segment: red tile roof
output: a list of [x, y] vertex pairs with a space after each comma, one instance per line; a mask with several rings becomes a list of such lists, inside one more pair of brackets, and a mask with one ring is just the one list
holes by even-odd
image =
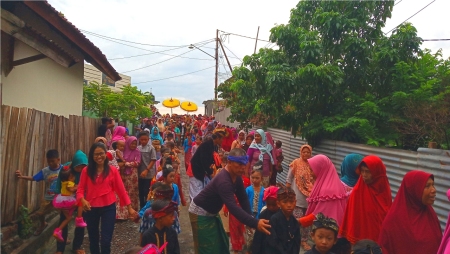
[[50, 24], [70, 41], [78, 47], [83, 54], [86, 61], [90, 63], [115, 81], [122, 79], [117, 72], [108, 61], [106, 57], [99, 48], [94, 45], [83, 33], [70, 22], [46, 1], [24, 1], [24, 4], [45, 20]]

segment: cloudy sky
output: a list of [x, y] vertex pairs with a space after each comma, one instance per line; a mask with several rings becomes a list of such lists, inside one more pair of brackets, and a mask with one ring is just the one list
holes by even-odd
[[[214, 72], [215, 60], [209, 55], [214, 55], [216, 28], [224, 32], [219, 33], [224, 40], [225, 50], [232, 65], [238, 65], [243, 57], [254, 52], [255, 40], [225, 34], [225, 32], [254, 37], [256, 36], [258, 26], [260, 26], [259, 39], [268, 40], [271, 28], [276, 24], [288, 23], [290, 10], [296, 6], [298, 0], [269, 1], [265, 0], [230, 0], [225, 2], [201, 0], [150, 1], [126, 0], [49, 0], [50, 4], [59, 11], [101, 49], [118, 72], [131, 76], [132, 83], [144, 91], [152, 91], [158, 101], [173, 97], [178, 99], [192, 101], [199, 105], [199, 113], [203, 113], [202, 101], [214, 98]], [[387, 32], [417, 12], [431, 2], [433, 3], [409, 20], [418, 30], [418, 35], [424, 39], [450, 38], [450, 30], [447, 29], [450, 0], [397, 0], [392, 17], [387, 23], [384, 31]], [[434, 51], [442, 48], [445, 57], [450, 57], [450, 40], [441, 42], [424, 42], [423, 47], [430, 48]], [[230, 72], [223, 57], [221, 56], [219, 72], [220, 82], [229, 77]], [[258, 41], [258, 48], [275, 46], [266, 42]], [[187, 47], [192, 43], [207, 53], [194, 48], [193, 51]], [[162, 113], [171, 112], [160, 105], [156, 105]], [[178, 109], [173, 112], [182, 113]]]

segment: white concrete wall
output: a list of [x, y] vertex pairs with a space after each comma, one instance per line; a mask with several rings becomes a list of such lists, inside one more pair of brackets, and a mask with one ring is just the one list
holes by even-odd
[[229, 108], [226, 108], [221, 111], [217, 113], [214, 114], [215, 120], [216, 120], [223, 124], [223, 125], [237, 128], [238, 127], [240, 123], [238, 122], [231, 122], [227, 121], [227, 119], [231, 114], [231, 112]]
[[[41, 111], [65, 116], [74, 115], [82, 115], [83, 77], [83, 63], [78, 63], [68, 69], [56, 63], [50, 59], [46, 58], [36, 61], [15, 67], [6, 78], [2, 72], [2, 103], [9, 106], [33, 108]], [[21, 42], [15, 39], [14, 60], [36, 55], [41, 53]]]

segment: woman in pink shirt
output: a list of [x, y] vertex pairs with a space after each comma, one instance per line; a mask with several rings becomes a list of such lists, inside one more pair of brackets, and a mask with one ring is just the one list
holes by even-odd
[[[86, 212], [85, 219], [88, 225], [87, 227], [90, 243], [90, 253], [96, 253], [109, 254], [111, 251], [111, 244], [116, 216], [116, 209], [115, 205], [116, 199], [116, 192], [119, 197], [122, 207], [127, 205], [130, 219], [134, 219], [137, 215], [136, 211], [131, 207], [131, 201], [126, 192], [119, 173], [118, 169], [113, 166], [109, 166], [106, 154], [107, 150], [103, 143], [95, 143], [90, 148], [88, 160], [88, 166], [83, 169], [81, 173], [80, 180], [77, 192], [77, 199], [82, 203], [83, 207]], [[101, 222], [101, 234], [99, 228], [100, 220]]]

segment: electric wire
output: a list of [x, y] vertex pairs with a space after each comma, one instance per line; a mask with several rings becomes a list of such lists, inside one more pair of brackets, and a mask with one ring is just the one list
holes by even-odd
[[424, 7], [415, 13], [404, 21], [395, 27], [391, 29], [391, 30], [384, 34], [387, 34], [391, 32], [407, 21], [415, 16], [429, 6], [437, 0], [433, 0]]
[[132, 72], [134, 71], [143, 69], [160, 64], [181, 56], [182, 55], [184, 55], [195, 50], [195, 49], [195, 48], [188, 51], [178, 55], [172, 57], [159, 62], [155, 63], [145, 66], [130, 70], [126, 71], [122, 71], [121, 73], [127, 73]]
[[150, 46], [161, 47], [176, 47], [174, 48], [182, 47], [186, 47], [190, 45], [181, 45], [177, 46], [173, 45], [161, 45], [151, 44], [135, 42], [121, 39], [111, 37], [92, 32], [86, 30], [80, 29], [80, 31], [93, 35], [101, 36], [107, 38], [120, 41], [126, 42], [134, 44]]
[[[93, 35], [93, 36], [106, 40], [116, 43], [124, 45], [130, 47], [143, 50], [146, 51], [155, 53], [165, 55], [171, 56], [175, 56], [176, 55], [168, 54], [164, 53], [147, 49], [138, 47], [131, 45], [116, 41], [106, 38], [105, 38], [101, 36]], [[189, 57], [178, 56], [181, 58], [191, 59], [198, 60], [206, 60], [210, 61], [214, 59], [195, 58]]]
[[153, 82], [164, 80], [175, 78], [188, 75], [195, 73], [196, 73], [209, 69], [216, 67], [214, 66], [216, 65], [212, 66], [199, 70], [183, 74], [169, 77], [165, 78], [158, 79], [146, 81], [140, 82], [133, 82], [133, 85], [138, 84], [148, 83]]
[[226, 34], [233, 35], [245, 38], [256, 40], [267, 42], [271, 42], [270, 41], [261, 39], [258, 38], [258, 39], [251, 37], [237, 34], [233, 33], [226, 32], [221, 30], [218, 30]]
[[241, 61], [242, 62], [241, 58], [239, 58], [235, 53], [234, 55], [234, 51], [233, 53], [225, 44], [221, 44], [230, 52], [232, 53], [230, 54], [233, 54], [236, 58], [237, 59]]
[[404, 0], [399, 0], [398, 2], [393, 5], [395, 6]]

